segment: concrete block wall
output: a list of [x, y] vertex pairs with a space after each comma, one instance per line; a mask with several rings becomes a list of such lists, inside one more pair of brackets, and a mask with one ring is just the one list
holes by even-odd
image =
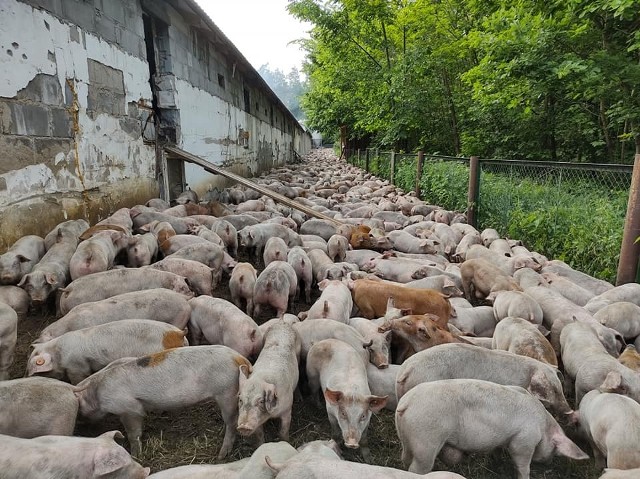
[[72, 0], [6, 1], [0, 3], [0, 70], [4, 73], [0, 86], [0, 252], [24, 234], [45, 234], [59, 222], [71, 218], [84, 217], [92, 221], [103, 218], [119, 207], [138, 203], [158, 194], [154, 146], [142, 141], [142, 127], [148, 114], [152, 96], [149, 83], [140, 6], [126, 0], [82, 1]]

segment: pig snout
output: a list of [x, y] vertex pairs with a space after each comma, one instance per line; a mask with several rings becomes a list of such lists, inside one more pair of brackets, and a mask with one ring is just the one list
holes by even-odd
[[353, 449], [357, 449], [360, 447], [359, 444], [359, 437], [360, 435], [354, 430], [349, 430], [343, 437], [345, 446], [348, 448]]
[[248, 436], [253, 433], [254, 429], [250, 426], [246, 424], [241, 424], [237, 426], [237, 431], [243, 436]]

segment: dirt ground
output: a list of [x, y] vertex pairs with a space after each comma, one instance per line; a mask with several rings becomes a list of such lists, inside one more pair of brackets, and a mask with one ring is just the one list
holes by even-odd
[[[216, 455], [221, 445], [224, 432], [224, 425], [217, 406], [211, 402], [177, 411], [150, 413], [146, 421], [143, 438], [143, 453], [138, 462], [150, 467], [153, 472], [182, 465], [204, 463], [216, 463]], [[400, 446], [395, 429], [393, 412], [385, 410], [372, 417], [369, 432], [369, 442], [375, 465], [403, 468], [400, 459]], [[325, 409], [314, 406], [312, 402], [295, 399], [290, 442], [296, 447], [306, 442], [318, 439], [327, 439], [331, 437], [330, 428]], [[471, 456], [451, 470], [463, 475], [468, 479], [496, 479], [515, 478], [515, 469], [506, 451], [496, 451], [492, 454], [478, 454]], [[599, 477], [592, 460], [579, 462], [557, 457], [551, 464], [533, 464], [531, 479], [594, 479]], [[15, 362], [12, 369], [12, 378], [23, 377], [31, 343], [45, 326], [55, 320], [54, 313], [29, 314], [19, 325], [18, 343]], [[112, 416], [98, 423], [90, 423], [80, 418], [74, 434], [82, 436], [95, 436], [113, 429], [123, 430], [119, 420]], [[238, 436], [233, 452], [226, 462], [250, 456], [255, 448], [250, 442]], [[266, 440], [277, 441], [277, 424], [269, 422], [266, 427]], [[345, 459], [362, 462], [362, 458], [358, 451], [344, 450]], [[310, 304], [301, 302], [295, 304], [292, 312], [296, 314], [309, 308]], [[230, 299], [228, 287], [225, 283], [216, 294], [220, 297]], [[265, 314], [256, 322], [261, 323], [270, 318], [270, 312], [265, 310]], [[579, 445], [591, 456], [591, 451], [585, 443], [578, 441]], [[436, 470], [448, 470], [444, 464], [436, 462]], [[312, 302], [320, 295], [319, 291], [315, 290], [312, 297]], [[123, 444], [128, 448], [126, 439]]]

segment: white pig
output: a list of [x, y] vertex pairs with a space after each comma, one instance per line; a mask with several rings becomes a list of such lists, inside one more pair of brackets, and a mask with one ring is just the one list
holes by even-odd
[[402, 460], [411, 472], [422, 474], [430, 472], [438, 453], [446, 456], [452, 463], [461, 459], [464, 452], [488, 452], [499, 447], [507, 447], [518, 472], [518, 479], [530, 479], [530, 461], [548, 461], [556, 454], [579, 460], [589, 458], [564, 433], [561, 427], [536, 398], [520, 387], [506, 386], [473, 379], [453, 379], [420, 384], [401, 398], [396, 411], [396, 428], [402, 444]]
[[4, 380], [9, 379], [9, 369], [13, 363], [15, 350], [17, 341], [17, 330], [18, 318], [16, 312], [9, 306], [0, 302], [0, 380]]
[[326, 401], [326, 409], [335, 439], [342, 436], [345, 446], [352, 449], [362, 447], [363, 458], [367, 461], [371, 459], [368, 446], [367, 431], [372, 412], [379, 412], [385, 405], [388, 398], [384, 396], [375, 396], [370, 394], [365, 365], [358, 354], [351, 346], [344, 342], [336, 339], [326, 339], [315, 344], [308, 352], [306, 370], [312, 397], [316, 397], [321, 389]]

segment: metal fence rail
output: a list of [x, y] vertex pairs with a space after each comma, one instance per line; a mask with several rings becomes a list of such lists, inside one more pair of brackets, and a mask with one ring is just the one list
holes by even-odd
[[[581, 270], [610, 281], [615, 279], [633, 167], [629, 165], [589, 164], [485, 159], [479, 159], [478, 195], [474, 202], [477, 218], [477, 229], [493, 227], [506, 237], [523, 240], [527, 246], [551, 257], [564, 260]], [[425, 155], [420, 163], [418, 155], [368, 149], [359, 151], [346, 150], [347, 161], [381, 178], [389, 180], [406, 191], [418, 189], [421, 199], [448, 209], [463, 212], [468, 208], [469, 169], [470, 158], [435, 155]], [[580, 236], [585, 242], [578, 241], [575, 236]]]

